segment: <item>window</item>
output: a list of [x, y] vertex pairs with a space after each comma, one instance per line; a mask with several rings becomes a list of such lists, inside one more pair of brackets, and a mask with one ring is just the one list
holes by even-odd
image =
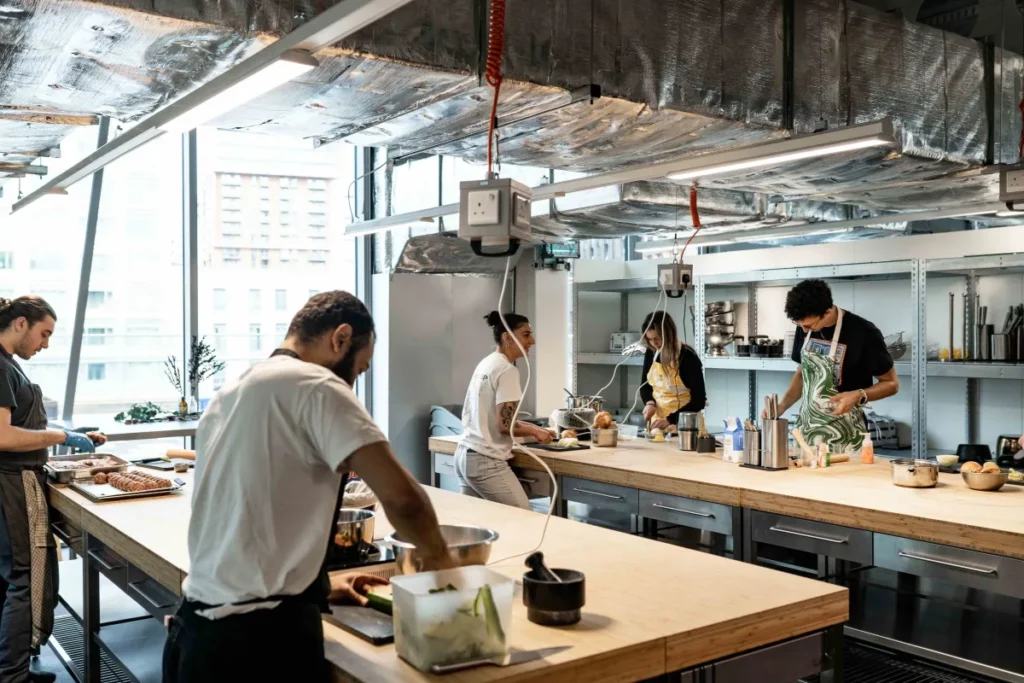
[[275, 309], [278, 311], [287, 311], [287, 290], [281, 289], [277, 289], [275, 292]]
[[10, 251], [0, 252], [0, 269], [14, 269], [14, 253]]
[[225, 353], [227, 349], [227, 341], [225, 335], [226, 325], [222, 323], [218, 323], [213, 325], [214, 337], [214, 346], [217, 352], [221, 353]]
[[88, 306], [101, 306], [105, 304], [110, 303], [113, 297], [113, 293], [108, 291], [93, 291], [89, 290], [87, 298], [87, 302]]
[[320, 293], [320, 290], [313, 289], [309, 289], [309, 297], [311, 298]]
[[250, 351], [257, 352], [261, 350], [261, 326], [258, 324], [250, 324], [249, 328], [250, 344]]
[[275, 325], [275, 334], [277, 342], [283, 341], [286, 336], [289, 325], [286, 323], [279, 323]]
[[240, 250], [236, 248], [224, 248], [222, 251], [222, 257], [224, 264], [231, 265], [236, 265], [241, 263]]
[[101, 381], [106, 379], [106, 364], [102, 363], [89, 363], [87, 366], [87, 376], [89, 381]]
[[213, 390], [216, 391], [220, 390], [226, 382], [225, 372], [221, 371], [216, 374], [213, 378]]
[[107, 337], [113, 334], [112, 328], [94, 327], [88, 327], [85, 332], [85, 344], [91, 346], [100, 346], [105, 345], [107, 341]]
[[261, 291], [258, 289], [250, 289], [249, 293], [250, 311], [257, 311], [261, 310]]
[[214, 310], [223, 311], [227, 309], [227, 291], [224, 289], [213, 289], [213, 302]]
[[269, 250], [265, 249], [261, 249], [259, 252], [259, 263], [260, 267], [265, 268], [269, 267], [270, 261]]
[[268, 188], [270, 184], [270, 178], [267, 176], [258, 176], [258, 183], [261, 188]]
[[308, 261], [310, 264], [321, 265], [326, 263], [326, 258], [327, 252], [322, 250], [313, 250], [308, 257]]

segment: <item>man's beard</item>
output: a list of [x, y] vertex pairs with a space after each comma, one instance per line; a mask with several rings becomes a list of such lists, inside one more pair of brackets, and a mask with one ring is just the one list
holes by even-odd
[[336, 363], [330, 368], [336, 375], [351, 386], [354, 386], [357, 379], [355, 369], [355, 349], [351, 349]]

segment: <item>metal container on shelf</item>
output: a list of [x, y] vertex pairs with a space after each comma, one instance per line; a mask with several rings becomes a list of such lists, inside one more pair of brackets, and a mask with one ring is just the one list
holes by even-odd
[[992, 339], [994, 332], [994, 325], [989, 324], [977, 325], [977, 356], [978, 360], [985, 361], [992, 360], [991, 351]]
[[1002, 333], [991, 334], [991, 360], [994, 361], [1006, 362], [1015, 360], [1014, 354], [1015, 348], [1011, 343], [1012, 339], [1011, 335]]
[[788, 420], [784, 418], [764, 420], [761, 433], [761, 454], [760, 465], [765, 468], [782, 469], [789, 467], [789, 452], [788, 443], [789, 431]]

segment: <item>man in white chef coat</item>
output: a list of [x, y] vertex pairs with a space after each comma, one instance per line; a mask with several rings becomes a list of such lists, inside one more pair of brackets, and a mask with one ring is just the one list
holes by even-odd
[[330, 670], [325, 660], [321, 617], [329, 598], [353, 597], [360, 586], [327, 578], [325, 563], [349, 469], [355, 471], [373, 489], [394, 528], [424, 552], [426, 570], [452, 566], [430, 502], [422, 488], [402, 466], [352, 389], [357, 376], [369, 368], [376, 336], [372, 319], [364, 304], [347, 292], [333, 291], [314, 295], [293, 319], [282, 347], [217, 392], [199, 423], [196, 438], [197, 457], [188, 545], [191, 564], [182, 602], [172, 620], [164, 657], [164, 683], [201, 683], [233, 680], [330, 681]]

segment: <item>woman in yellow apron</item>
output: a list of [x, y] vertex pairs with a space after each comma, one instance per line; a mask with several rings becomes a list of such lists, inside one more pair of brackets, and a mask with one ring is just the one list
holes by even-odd
[[644, 340], [647, 348], [645, 355], [642, 375], [644, 382], [640, 391], [645, 404], [644, 416], [651, 429], [665, 429], [670, 425], [677, 425], [680, 412], [699, 412], [705, 407], [707, 400], [701, 362], [696, 352], [679, 340], [676, 326], [671, 316], [663, 311], [656, 311], [645, 318], [642, 328], [647, 330]]

